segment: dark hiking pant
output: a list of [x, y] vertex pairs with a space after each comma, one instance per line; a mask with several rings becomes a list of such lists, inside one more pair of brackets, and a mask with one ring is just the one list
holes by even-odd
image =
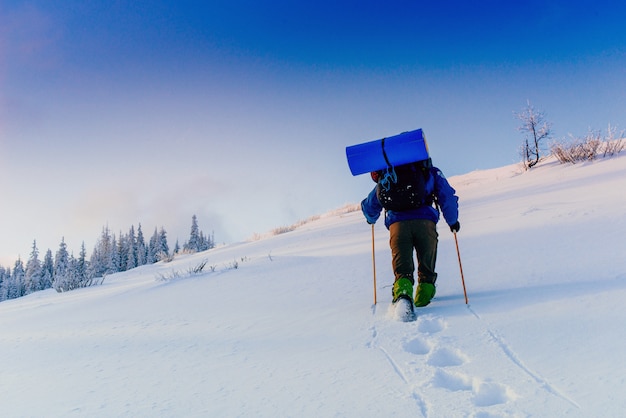
[[396, 282], [400, 278], [407, 278], [415, 284], [414, 275], [415, 268], [413, 252], [415, 251], [417, 255], [418, 267], [417, 273], [419, 283], [430, 283], [434, 284], [437, 278], [435, 268], [437, 252], [438, 236], [435, 223], [429, 220], [420, 219], [396, 222], [390, 225], [390, 244], [392, 255], [392, 264]]

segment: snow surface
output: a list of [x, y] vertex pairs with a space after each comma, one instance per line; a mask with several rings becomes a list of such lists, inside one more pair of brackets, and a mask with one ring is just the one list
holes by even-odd
[[[331, 417], [619, 417], [626, 411], [626, 308], [625, 208], [626, 156], [572, 166], [547, 161], [531, 171], [521, 174], [517, 166], [474, 172], [449, 179], [460, 195], [462, 228], [458, 235], [469, 300], [465, 306], [453, 236], [443, 222], [439, 224], [438, 291], [432, 305], [419, 309], [417, 321], [403, 324], [390, 318], [391, 274], [388, 235], [381, 221], [375, 226], [378, 304], [373, 306], [371, 230], [359, 212], [327, 214], [288, 233], [256, 241], [231, 245], [110, 276], [102, 285], [61, 294], [51, 290], [0, 303], [0, 392], [2, 417]], [[204, 260], [208, 262], [202, 274], [188, 273]]]

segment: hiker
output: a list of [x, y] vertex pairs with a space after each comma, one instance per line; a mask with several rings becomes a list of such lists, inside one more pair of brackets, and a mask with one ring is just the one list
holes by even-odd
[[[373, 224], [378, 220], [381, 211], [385, 208], [385, 225], [390, 233], [390, 246], [392, 254], [392, 265], [395, 278], [393, 288], [393, 304], [402, 298], [409, 299], [417, 307], [427, 306], [435, 295], [437, 275], [435, 269], [438, 240], [436, 227], [441, 211], [451, 231], [455, 233], [461, 228], [458, 219], [458, 196], [438, 168], [432, 166], [431, 158], [423, 161], [373, 172], [370, 177], [378, 184], [361, 203], [363, 213], [368, 223]], [[413, 292], [415, 268], [413, 254], [414, 249], [418, 259], [417, 278], [418, 284], [414, 299]], [[412, 195], [410, 199], [397, 192], [398, 188], [411, 191]], [[418, 174], [413, 177], [402, 173], [408, 168]], [[421, 196], [415, 197], [416, 189]]]

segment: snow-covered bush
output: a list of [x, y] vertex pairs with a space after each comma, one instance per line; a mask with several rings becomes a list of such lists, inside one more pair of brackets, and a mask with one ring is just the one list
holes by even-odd
[[550, 146], [551, 153], [562, 163], [569, 163], [574, 164], [578, 162], [591, 161], [599, 157], [609, 157], [617, 154], [623, 150], [626, 145], [626, 138], [624, 138], [624, 130], [618, 136], [614, 127], [609, 126], [606, 136], [603, 137], [601, 132], [590, 130], [585, 137], [576, 137], [572, 136], [569, 142], [563, 140], [553, 142]]

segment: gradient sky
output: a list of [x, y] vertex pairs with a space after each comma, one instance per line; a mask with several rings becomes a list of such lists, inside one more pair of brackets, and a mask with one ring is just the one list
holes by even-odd
[[41, 252], [57, 250], [62, 237], [76, 256], [84, 240], [89, 254], [105, 223], [115, 234], [141, 222], [145, 236], [161, 225], [169, 232], [170, 245], [187, 240], [193, 213], [204, 232], [214, 231], [217, 243], [237, 241], [362, 199], [373, 185], [367, 176], [351, 177], [345, 158], [346, 146], [423, 127], [434, 162], [448, 176], [515, 163], [522, 138], [513, 112], [521, 111], [528, 101], [546, 114], [556, 139], [585, 134], [589, 129], [626, 128], [626, 6], [620, 1], [332, 1], [138, 1], [0, 0], [0, 264], [11, 268], [18, 255], [26, 262], [34, 238]]

